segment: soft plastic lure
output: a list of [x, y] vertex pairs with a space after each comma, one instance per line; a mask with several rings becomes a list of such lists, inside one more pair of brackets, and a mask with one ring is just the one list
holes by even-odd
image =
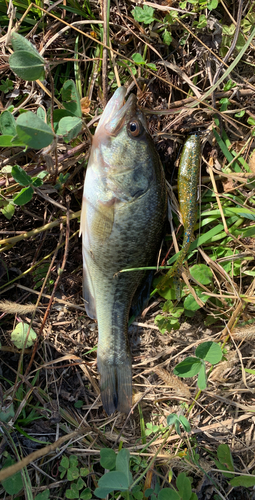
[[182, 264], [189, 249], [192, 239], [197, 216], [197, 191], [199, 171], [200, 161], [200, 140], [198, 135], [191, 135], [186, 141], [182, 151], [178, 175], [178, 194], [180, 209], [183, 221], [184, 229], [183, 245], [177, 259], [174, 264], [157, 286], [157, 290], [162, 290], [169, 285], [169, 281], [173, 276], [177, 287], [177, 298], [179, 298], [179, 287], [178, 283], [181, 272]]

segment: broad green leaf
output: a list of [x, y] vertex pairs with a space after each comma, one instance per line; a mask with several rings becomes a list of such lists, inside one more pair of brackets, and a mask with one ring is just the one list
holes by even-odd
[[170, 425], [175, 425], [176, 421], [178, 420], [178, 416], [177, 415], [173, 413], [173, 414], [168, 415], [167, 418], [167, 423], [170, 427]]
[[84, 481], [80, 476], [77, 481], [76, 485], [79, 491], [80, 490], [83, 488], [84, 488], [85, 484], [85, 483]]
[[78, 479], [79, 475], [79, 469], [75, 467], [70, 467], [72, 468], [68, 469], [67, 474], [67, 478], [69, 482], [70, 480], [70, 482], [75, 480]]
[[85, 468], [81, 467], [80, 470], [80, 476], [82, 477], [86, 477], [90, 472], [88, 468]]
[[91, 489], [87, 487], [87, 488], [84, 489], [80, 494], [80, 499], [83, 500], [90, 500], [92, 497]]
[[172, 36], [170, 32], [166, 29], [165, 29], [162, 37], [165, 44], [169, 46], [171, 44], [172, 40]]
[[15, 416], [14, 406], [12, 402], [8, 407], [4, 406], [3, 406], [1, 411], [0, 412], [0, 422], [2, 422], [6, 423], [10, 420]]
[[17, 132], [18, 138], [24, 142], [27, 146], [38, 150], [48, 146], [53, 141], [54, 135], [50, 127], [42, 120], [36, 115], [29, 111], [22, 114], [17, 118], [16, 125]]
[[182, 500], [190, 500], [191, 494], [192, 494], [191, 483], [189, 479], [184, 472], [183, 472], [179, 474], [177, 478], [176, 483], [178, 489]]
[[77, 117], [81, 118], [82, 117], [82, 113], [81, 108], [79, 95], [74, 82], [71, 80], [67, 80], [64, 84], [61, 90], [62, 98], [63, 99], [65, 108]]
[[153, 63], [146, 63], [147, 67], [151, 69], [152, 70], [157, 71], [157, 68], [155, 64]]
[[43, 182], [40, 178], [36, 177], [35, 176], [32, 180], [32, 185], [36, 187], [38, 187], [42, 186]]
[[34, 191], [33, 190], [31, 186], [23, 188], [15, 197], [14, 196], [13, 203], [19, 206], [22, 206], [27, 203], [32, 199]]
[[0, 147], [19, 147], [23, 147], [25, 146], [24, 142], [22, 142], [19, 140], [13, 137], [13, 135], [0, 135]]
[[132, 10], [132, 14], [135, 20], [139, 22], [143, 22], [144, 24], [148, 24], [152, 23], [155, 19], [154, 18], [154, 10], [152, 7], [145, 5], [142, 7], [144, 8], [137, 6]]
[[218, 5], [218, 0], [209, 0], [208, 5], [207, 3], [207, 8], [210, 10], [216, 9]]
[[3, 135], [10, 135], [15, 136], [16, 134], [16, 123], [14, 118], [12, 114], [8, 111], [4, 111], [0, 116], [0, 130]]
[[210, 268], [204, 264], [196, 264], [189, 269], [190, 271], [191, 276], [200, 283], [204, 285], [210, 284], [213, 280], [213, 276], [212, 272]]
[[44, 78], [45, 71], [44, 70], [44, 61], [42, 57], [31, 51], [22, 51], [15, 52], [11, 55], [9, 59], [9, 63], [10, 67], [15, 74], [21, 78], [25, 80], [30, 81], [40, 80]]
[[[6, 492], [10, 495], [17, 495], [23, 488], [23, 483], [22, 479], [21, 472], [17, 472], [17, 473], [10, 477], [2, 481], [2, 486]], [[16, 463], [15, 459], [14, 461], [10, 456], [8, 456], [3, 465], [2, 470]]]
[[99, 479], [98, 484], [100, 488], [109, 489], [107, 490], [114, 491], [124, 491], [128, 490], [129, 484], [128, 477], [122, 472], [116, 471], [112, 471], [107, 473]]
[[[196, 302], [196, 301], [192, 294], [190, 294], [185, 298], [184, 303], [185, 312], [187, 316], [193, 316], [195, 311], [196, 311], [202, 307]], [[198, 297], [199, 298], [205, 303], [210, 297], [204, 293], [202, 289], [197, 287], [194, 287], [195, 291]], [[191, 314], [188, 313], [190, 312]]]
[[190, 424], [189, 423], [185, 416], [181, 415], [179, 416], [179, 420], [186, 432], [190, 432], [191, 430]]
[[49, 499], [50, 491], [51, 490], [47, 489], [43, 491], [44, 492], [38, 494], [34, 499], [35, 500], [47, 500]]
[[235, 477], [228, 482], [234, 487], [238, 486], [242, 486], [246, 488], [250, 487], [255, 486], [255, 476], [253, 475], [249, 475], [245, 476], [239, 476]]
[[128, 486], [130, 486], [132, 482], [132, 476], [130, 471], [130, 467], [129, 463], [130, 459], [130, 455], [129, 451], [123, 448], [119, 452], [116, 459], [116, 471], [121, 472], [126, 475], [128, 482]]
[[25, 344], [25, 342], [29, 328], [30, 325], [26, 323], [21, 322], [16, 325], [16, 326], [11, 335], [11, 340], [15, 346], [19, 349], [21, 349], [24, 347], [24, 343], [26, 347], [27, 348], [33, 346], [35, 341], [37, 337], [37, 335], [31, 327], [29, 332], [26, 344]]
[[178, 493], [172, 489], [170, 488], [163, 488], [163, 489], [159, 491], [158, 496], [158, 500], [181, 500], [181, 499]]
[[115, 468], [116, 462], [116, 456], [115, 451], [109, 448], [102, 448], [100, 451], [100, 465], [105, 469], [111, 470]]
[[63, 456], [61, 460], [60, 464], [64, 469], [68, 469], [69, 467], [69, 460], [67, 456]]
[[145, 61], [140, 53], [135, 53], [132, 55], [132, 59], [133, 59], [135, 63], [140, 64], [145, 64]]
[[30, 175], [29, 175], [18, 165], [14, 165], [11, 172], [14, 179], [14, 180], [22, 186], [26, 186], [30, 184], [31, 184], [32, 179]]
[[66, 139], [68, 142], [74, 138], [81, 132], [82, 128], [82, 120], [79, 118], [75, 116], [68, 116], [63, 118], [62, 118], [59, 123], [57, 131], [58, 135], [62, 135], [67, 136]]
[[11, 43], [14, 50], [15, 51], [26, 51], [31, 52], [31, 51], [43, 60], [42, 55], [41, 57], [37, 50], [31, 42], [21, 35], [15, 32], [11, 34]]
[[199, 345], [196, 349], [196, 356], [207, 361], [213, 365], [214, 365], [220, 362], [222, 358], [222, 352], [221, 347], [217, 343], [210, 341], [206, 342], [204, 342]]
[[13, 203], [11, 202], [9, 203], [1, 209], [2, 214], [9, 220], [12, 218], [15, 212], [15, 207]]
[[229, 446], [226, 444], [220, 444], [218, 447], [217, 452], [217, 456], [220, 462], [221, 463], [226, 466], [229, 471], [234, 471], [234, 465], [232, 455]]
[[187, 357], [187, 358], [178, 364], [176, 366], [173, 371], [174, 374], [181, 377], [185, 378], [192, 377], [196, 375], [197, 375], [201, 368], [202, 364], [201, 360], [199, 358], [191, 357]]
[[201, 367], [201, 368], [198, 375], [197, 384], [199, 389], [201, 390], [205, 390], [207, 385], [207, 378], [205, 365], [202, 362]]
[[105, 499], [107, 496], [108, 495], [113, 491], [111, 488], [104, 488], [100, 487], [95, 489], [94, 493], [97, 497], [101, 499]]
[[66, 490], [65, 495], [66, 498], [71, 499], [79, 499], [79, 491], [77, 487], [76, 483], [71, 483], [71, 488]]

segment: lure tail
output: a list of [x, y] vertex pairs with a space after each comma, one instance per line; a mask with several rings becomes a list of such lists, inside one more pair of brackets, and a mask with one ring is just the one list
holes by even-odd
[[98, 356], [98, 368], [100, 375], [100, 387], [103, 406], [108, 415], [112, 414], [116, 410], [125, 413], [129, 413], [132, 403], [132, 379], [131, 360], [127, 358], [123, 364], [110, 363], [108, 359], [103, 359]]

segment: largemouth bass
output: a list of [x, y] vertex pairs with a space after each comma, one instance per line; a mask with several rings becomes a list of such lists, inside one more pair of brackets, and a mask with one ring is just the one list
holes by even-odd
[[132, 299], [144, 276], [144, 271], [118, 273], [123, 269], [142, 267], [152, 264], [159, 248], [165, 219], [167, 202], [165, 181], [163, 169], [152, 140], [147, 130], [145, 118], [137, 106], [137, 98], [131, 94], [124, 105], [125, 89], [121, 86], [116, 91], [104, 110], [95, 133], [85, 178], [81, 219], [84, 276], [83, 289], [86, 311], [89, 317], [98, 320], [98, 339], [97, 362], [100, 375], [100, 387], [103, 406], [109, 415], [116, 410], [127, 413], [130, 409], [132, 402], [132, 383], [131, 356], [128, 338], [128, 320]]

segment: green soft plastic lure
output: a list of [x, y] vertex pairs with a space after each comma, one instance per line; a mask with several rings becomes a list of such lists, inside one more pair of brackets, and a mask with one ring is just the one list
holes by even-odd
[[182, 248], [177, 259], [172, 267], [157, 286], [158, 290], [161, 290], [168, 286], [170, 278], [174, 277], [177, 287], [177, 298], [179, 298], [178, 287], [179, 289], [178, 283], [181, 272], [182, 264], [189, 249], [193, 236], [194, 228], [197, 217], [197, 191], [199, 171], [200, 161], [200, 140], [198, 135], [191, 135], [186, 141], [182, 151], [178, 175], [178, 194], [180, 209], [183, 221], [184, 229], [184, 235]]

